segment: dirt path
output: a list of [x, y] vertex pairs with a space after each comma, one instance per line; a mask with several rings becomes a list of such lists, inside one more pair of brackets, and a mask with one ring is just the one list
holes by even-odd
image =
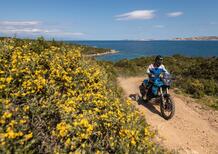
[[[179, 95], [173, 94], [173, 98], [175, 102], [176, 106], [176, 111], [175, 115], [171, 120], [167, 121], [163, 119], [160, 115], [159, 105], [150, 103], [147, 104], [143, 102], [132, 101], [136, 106], [146, 117], [147, 122], [151, 125], [153, 129], [157, 130], [158, 134], [157, 141], [170, 150], [174, 150], [180, 153], [197, 154], [218, 154], [218, 112], [213, 111], [204, 109], [199, 105], [193, 102], [189, 103], [192, 100]], [[123, 78], [119, 77], [118, 79], [119, 85], [123, 88], [126, 97], [133, 96], [139, 92], [138, 86], [140, 85], [144, 78], [140, 77]]]

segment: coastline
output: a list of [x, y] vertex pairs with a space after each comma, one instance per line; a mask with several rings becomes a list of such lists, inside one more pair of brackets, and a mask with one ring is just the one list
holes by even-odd
[[119, 53], [119, 51], [111, 49], [112, 50], [102, 53], [90, 54], [84, 56], [88, 57], [95, 57], [104, 55], [113, 54]]
[[176, 40], [185, 40], [196, 41], [200, 40], [198, 41], [218, 41], [218, 36], [196, 36], [192, 37], [184, 37], [186, 38], [178, 37], [174, 39]]

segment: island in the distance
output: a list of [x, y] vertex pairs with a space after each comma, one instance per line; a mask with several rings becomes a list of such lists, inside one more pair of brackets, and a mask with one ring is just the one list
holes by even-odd
[[218, 36], [195, 36], [195, 37], [181, 38], [176, 38], [173, 40], [218, 40]]

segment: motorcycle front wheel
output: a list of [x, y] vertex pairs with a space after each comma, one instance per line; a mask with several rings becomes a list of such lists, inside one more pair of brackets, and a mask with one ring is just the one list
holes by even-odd
[[166, 97], [162, 99], [161, 98], [160, 108], [162, 116], [165, 120], [169, 120], [170, 119], [174, 116], [175, 112], [175, 104], [173, 100], [170, 96], [168, 96]]

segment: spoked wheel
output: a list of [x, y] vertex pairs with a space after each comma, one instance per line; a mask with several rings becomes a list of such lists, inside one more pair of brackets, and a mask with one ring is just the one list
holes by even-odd
[[161, 113], [164, 119], [168, 120], [172, 118], [174, 116], [175, 112], [175, 104], [171, 97], [169, 96], [167, 97], [162, 99], [161, 103], [160, 104]]

